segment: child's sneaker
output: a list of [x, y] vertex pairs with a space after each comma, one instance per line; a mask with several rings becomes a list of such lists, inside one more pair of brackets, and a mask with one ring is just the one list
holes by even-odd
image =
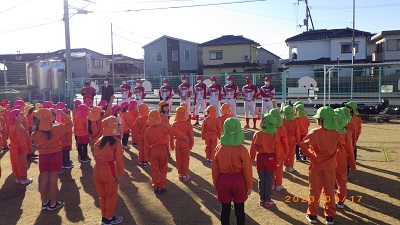
[[188, 175], [187, 176], [183, 176], [182, 181], [188, 181], [192, 178]]
[[20, 183], [21, 184], [23, 185], [32, 183], [34, 181], [30, 178], [28, 178], [21, 180]]
[[274, 187], [276, 188], [273, 190], [278, 191], [279, 191], [283, 189], [284, 188], [283, 185], [279, 185]]
[[51, 210], [49, 211], [54, 210], [55, 210], [61, 207], [62, 207], [62, 203], [60, 201], [56, 201], [56, 203], [54, 204], [50, 204], [47, 208], [47, 210]]
[[150, 164], [147, 162], [143, 162], [142, 165], [144, 167], [148, 167]]
[[264, 206], [265, 202], [261, 200], [260, 199], [259, 204], [260, 206]]
[[178, 177], [181, 182], [183, 179], [183, 177], [180, 173]]
[[256, 125], [254, 123], [253, 129], [257, 129]]
[[125, 150], [129, 150], [131, 148], [128, 146], [123, 146], [124, 151]]
[[66, 165], [66, 169], [70, 169], [74, 168], [74, 164], [70, 163], [71, 164]]
[[62, 169], [58, 172], [60, 173], [64, 173], [65, 171], [66, 170]]
[[249, 128], [251, 127], [247, 124], [244, 128]]
[[158, 194], [159, 190], [158, 188], [154, 188], [153, 192], [155, 193], [153, 194]]
[[118, 224], [122, 222], [123, 221], [123, 217], [121, 216], [116, 216], [114, 215], [112, 219], [108, 221], [109, 223], [107, 224]]
[[194, 126], [199, 126], [200, 125], [198, 121], [194, 124], [192, 125]]
[[307, 215], [306, 214], [306, 218], [310, 223], [315, 224], [317, 223], [317, 216]]
[[343, 209], [344, 207], [344, 203], [339, 201], [337, 202], [336, 203], [336, 207], [339, 209]]
[[166, 188], [161, 188], [158, 190], [158, 194], [163, 194], [167, 191]]
[[290, 173], [294, 171], [295, 171], [295, 169], [291, 167], [289, 167], [289, 169], [288, 167], [286, 171]]
[[265, 201], [264, 203], [264, 207], [269, 207], [273, 205], [274, 205], [274, 201], [270, 200], [271, 201]]
[[42, 203], [42, 210], [47, 210], [48, 206], [50, 206], [50, 202], [51, 204], [50, 200], [48, 200]]
[[326, 217], [326, 224], [331, 225], [335, 224], [334, 223], [334, 217]]
[[15, 178], [15, 183], [20, 184], [21, 180], [17, 178]]
[[62, 165], [62, 169], [68, 169], [67, 166], [68, 165]]

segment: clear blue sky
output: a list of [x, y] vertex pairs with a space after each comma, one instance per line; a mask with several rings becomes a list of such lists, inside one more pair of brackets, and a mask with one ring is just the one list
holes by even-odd
[[[71, 42], [71, 48], [87, 48], [105, 54], [111, 54], [111, 44], [110, 23], [114, 24], [114, 53], [127, 55], [132, 57], [143, 58], [143, 51], [142, 46], [163, 35], [167, 35], [186, 40], [201, 43], [225, 35], [242, 35], [259, 43], [265, 48], [284, 58], [288, 58], [288, 49], [284, 42], [286, 38], [293, 36], [304, 31], [306, 27], [300, 28], [296, 25], [301, 24], [305, 16], [305, 5], [304, 1], [297, 4], [297, 0], [271, 0], [258, 2], [213, 6], [173, 9], [126, 12], [120, 11], [127, 10], [149, 9], [190, 5], [198, 5], [244, 1], [246, 0], [94, 0], [88, 5], [87, 0], [69, 0], [71, 18], [70, 22]], [[0, 28], [0, 54], [28, 53], [54, 51], [65, 48], [64, 25], [62, 21], [63, 13], [63, 0], [19, 0], [7, 1], [3, 0], [1, 4], [0, 17], [2, 24]], [[393, 30], [400, 29], [400, 0], [356, 0], [356, 29], [375, 33], [384, 30]], [[352, 0], [309, 0], [309, 4], [316, 29], [327, 29], [352, 27]], [[75, 8], [84, 8], [92, 13], [72, 15], [76, 12]]]

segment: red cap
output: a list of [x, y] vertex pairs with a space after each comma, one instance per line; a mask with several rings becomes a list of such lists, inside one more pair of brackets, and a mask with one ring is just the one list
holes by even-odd
[[66, 107], [67, 105], [63, 102], [58, 102], [55, 106], [56, 109], [62, 109]]
[[169, 82], [168, 78], [164, 78], [163, 81], [163, 83], [168, 83]]
[[129, 105], [129, 103], [127, 102], [122, 102], [120, 107], [122, 108], [130, 106]]
[[187, 76], [186, 75], [182, 75], [181, 78], [183, 80], [187, 80]]
[[107, 107], [108, 106], [108, 102], [105, 100], [101, 100], [98, 104], [98, 106], [103, 107]]
[[14, 103], [14, 108], [17, 107], [25, 106], [25, 102], [22, 100], [16, 100]]
[[196, 75], [196, 80], [202, 80], [202, 76], [198, 75], [197, 77]]
[[52, 102], [50, 101], [47, 101], [43, 102], [42, 106], [43, 104], [43, 108], [53, 108], [54, 106]]
[[210, 79], [212, 81], [216, 81], [216, 77], [215, 76], [211, 76]]
[[252, 78], [251, 76], [246, 76], [246, 80], [249, 81], [250, 80], [251, 82]]
[[74, 105], [81, 105], [82, 104], [80, 100], [75, 100], [74, 103]]
[[227, 75], [227, 80], [233, 81], [231, 80], [233, 80], [233, 76], [229, 75], [228, 77]]
[[270, 82], [271, 80], [271, 78], [269, 77], [265, 77], [265, 79], [263, 80]]
[[136, 83], [142, 83], [141, 79], [136, 79]]
[[120, 109], [121, 107], [117, 105], [114, 105], [112, 108], [112, 114], [114, 115], [116, 111]]

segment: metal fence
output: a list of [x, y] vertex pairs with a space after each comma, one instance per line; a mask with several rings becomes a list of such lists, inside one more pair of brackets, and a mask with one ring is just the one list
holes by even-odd
[[[393, 66], [377, 67], [373, 68], [365, 66], [364, 68], [357, 67], [353, 68], [334, 68], [327, 73], [324, 80], [324, 70], [318, 70], [307, 72], [291, 72], [289, 71], [277, 73], [229, 74], [202, 75], [204, 81], [212, 76], [217, 77], [217, 83], [224, 85], [226, 82], [226, 77], [231, 74], [234, 78], [234, 83], [241, 88], [245, 85], [245, 77], [250, 75], [253, 79], [253, 83], [260, 88], [264, 83], [264, 77], [268, 76], [272, 79], [271, 84], [275, 87], [276, 93], [275, 97], [278, 102], [286, 101], [288, 99], [299, 99], [307, 102], [311, 104], [323, 103], [324, 97], [328, 99], [328, 103], [339, 103], [351, 99], [362, 102], [381, 102], [382, 99], [389, 99], [391, 105], [400, 105], [400, 66]], [[89, 81], [97, 86], [100, 93], [100, 88], [103, 83], [103, 78], [73, 78], [72, 83], [72, 88], [67, 88], [67, 82], [56, 89], [39, 89], [28, 85], [27, 79], [27, 63], [15, 62], [1, 62], [6, 65], [7, 71], [0, 66], [0, 86], [0, 101], [7, 99], [13, 101], [18, 97], [33, 103], [49, 100], [56, 102], [62, 101], [67, 102], [71, 102], [68, 98], [68, 92], [72, 91], [76, 97], [78, 97], [85, 82]], [[144, 78], [152, 84], [152, 92], [159, 89], [162, 85], [163, 78], [168, 78], [170, 84], [176, 93], [178, 85], [181, 84], [181, 75], [175, 75], [171, 76], [148, 76]], [[118, 88], [122, 81], [122, 77], [115, 76], [113, 80], [110, 76], [110, 85], [113, 85], [116, 92], [118, 92]], [[187, 74], [189, 81], [194, 86], [196, 81], [195, 78], [197, 74]], [[130, 86], [135, 86], [136, 77], [126, 77]]]

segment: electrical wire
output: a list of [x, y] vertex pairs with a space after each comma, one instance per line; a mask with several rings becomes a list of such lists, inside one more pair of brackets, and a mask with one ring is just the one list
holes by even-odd
[[30, 26], [23, 27], [15, 29], [4, 31], [0, 32], [0, 36], [2, 34], [14, 32], [27, 29], [38, 27], [50, 24], [56, 23], [64, 20], [61, 19], [59, 19], [54, 21], [38, 24]]
[[137, 34], [121, 28], [117, 26], [116, 27], [113, 23], [113, 27], [114, 27], [121, 30], [122, 31], [135, 35], [141, 37], [148, 39], [153, 40], [154, 38], [147, 37], [142, 35]]
[[18, 7], [27, 3], [31, 1], [32, 0], [28, 0], [26, 1], [21, 3], [10, 8], [6, 9], [2, 11], [0, 11], [0, 13], [3, 13], [9, 11]]
[[139, 45], [143, 46], [144, 44], [131, 40], [122, 36], [115, 33], [113, 33], [113, 35], [123, 39], [131, 42]]

